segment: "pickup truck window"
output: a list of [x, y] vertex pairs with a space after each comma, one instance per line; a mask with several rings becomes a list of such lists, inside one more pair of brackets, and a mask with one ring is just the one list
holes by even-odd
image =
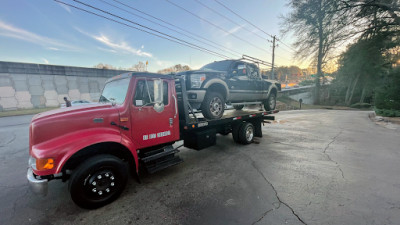
[[[147, 80], [147, 82], [144, 80], [139, 80], [136, 85], [136, 87], [134, 99], [133, 104], [136, 106], [142, 106], [146, 105], [148, 106], [152, 106], [154, 101], [154, 85], [153, 80]], [[164, 81], [163, 84], [163, 103], [164, 105], [168, 105], [168, 83]]]
[[254, 65], [249, 64], [248, 67], [248, 74], [249, 78], [253, 79], [257, 79], [260, 78], [259, 71], [258, 73], [258, 68]]
[[234, 64], [232, 74], [235, 76], [244, 76], [248, 75], [246, 73], [246, 65], [241, 62], [237, 62], [239, 63]]
[[114, 102], [117, 104], [123, 104], [124, 101], [126, 96], [129, 84], [130, 79], [129, 78], [125, 78], [123, 79], [116, 80], [106, 83], [106, 84], [100, 97], [99, 102], [101, 103]]

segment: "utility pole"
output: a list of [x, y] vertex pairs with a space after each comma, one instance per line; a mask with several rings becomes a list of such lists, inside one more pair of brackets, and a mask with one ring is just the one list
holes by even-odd
[[273, 36], [273, 40], [272, 44], [273, 42], [272, 59], [272, 67], [271, 74], [272, 72], [271, 77], [272, 78], [270, 79], [275, 80], [274, 69], [274, 64], [275, 54], [275, 50], [276, 44], [275, 46], [276, 39], [276, 35]]

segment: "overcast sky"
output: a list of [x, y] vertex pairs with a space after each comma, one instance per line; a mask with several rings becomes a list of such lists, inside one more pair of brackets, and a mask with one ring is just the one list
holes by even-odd
[[[156, 71], [177, 64], [184, 64], [194, 68], [198, 68], [210, 62], [223, 59], [217, 56], [208, 54], [128, 27], [60, 4], [50, 0], [1, 0], [0, 7], [0, 61], [8, 61], [91, 67], [99, 63], [109, 64], [118, 67], [128, 68], [140, 61], [149, 62], [148, 71]], [[215, 24], [218, 28], [188, 13], [165, 0], [117, 0], [123, 3], [173, 24], [188, 31], [199, 35], [221, 45], [218, 49], [177, 33], [133, 15], [130, 13], [141, 14], [112, 0], [81, 0], [81, 1], [132, 21], [152, 28], [156, 30], [227, 56], [237, 58], [239, 53], [249, 55], [270, 62], [272, 58], [272, 44], [264, 39], [273, 40], [268, 36], [244, 21], [221, 6], [214, 0], [198, 0], [203, 4], [234, 21], [233, 23], [205, 7], [195, 0], [168, 0]], [[279, 30], [281, 26], [279, 16], [288, 13], [285, 0], [217, 0], [257, 26], [268, 34], [280, 36]], [[278, 42], [276, 64], [281, 65], [290, 65], [295, 64], [292, 60], [292, 50]], [[95, 11], [71, 0], [60, 0], [67, 3]], [[280, 38], [285, 44], [290, 45], [291, 41], [290, 37]], [[105, 2], [118, 6], [127, 11], [112, 7]], [[230, 54], [226, 48], [231, 49], [237, 53]], [[130, 22], [116, 19], [132, 26]], [[155, 20], [147, 16], [141, 15], [149, 19]]]

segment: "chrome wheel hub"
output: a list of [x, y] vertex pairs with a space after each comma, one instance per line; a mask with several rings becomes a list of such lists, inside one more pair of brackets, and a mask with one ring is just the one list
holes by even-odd
[[222, 111], [223, 107], [221, 99], [217, 97], [215, 97], [215, 99], [214, 97], [210, 103], [210, 112], [211, 112], [213, 116], [219, 116]]

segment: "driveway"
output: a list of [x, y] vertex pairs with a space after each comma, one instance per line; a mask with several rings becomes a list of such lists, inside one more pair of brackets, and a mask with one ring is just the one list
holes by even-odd
[[188, 224], [342, 224], [400, 224], [400, 130], [390, 129], [377, 125], [368, 118], [368, 112], [358, 111], [306, 110], [281, 112], [276, 115], [277, 122], [263, 126], [264, 137], [257, 139], [255, 143], [245, 146], [234, 144], [230, 135], [218, 137], [216, 146], [200, 151], [182, 148], [180, 155], [186, 162], [155, 174], [142, 176], [142, 184], [138, 184], [132, 179], [119, 199], [113, 203], [97, 210], [84, 210], [74, 205], [68, 194], [67, 184], [60, 181], [51, 181], [49, 185], [49, 194], [45, 197], [35, 196], [29, 191], [25, 177], [28, 157], [28, 127], [31, 116], [0, 118], [0, 219], [0, 224]]

